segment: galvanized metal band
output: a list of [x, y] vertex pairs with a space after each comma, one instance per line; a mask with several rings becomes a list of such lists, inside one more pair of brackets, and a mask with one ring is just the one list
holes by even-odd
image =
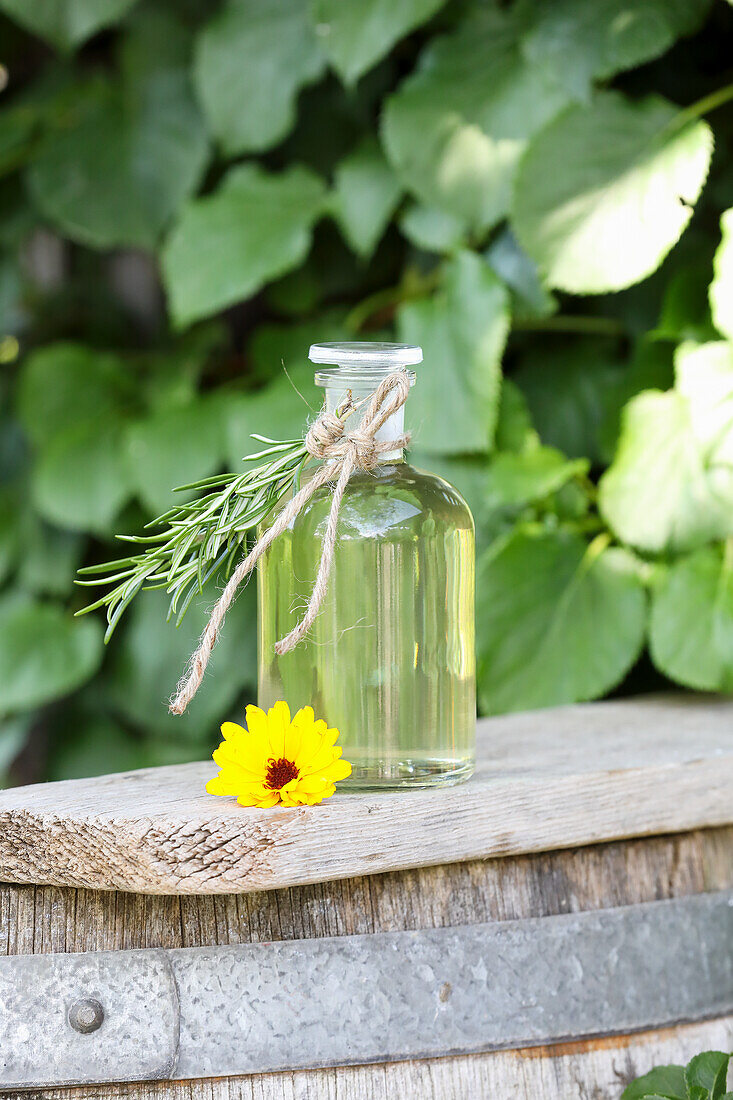
[[6, 1089], [109, 1081], [220, 1076], [446, 1055], [550, 1043], [566, 1039], [639, 1030], [733, 1013], [733, 890], [617, 909], [431, 930], [208, 948], [11, 957], [0, 959], [0, 1085]]

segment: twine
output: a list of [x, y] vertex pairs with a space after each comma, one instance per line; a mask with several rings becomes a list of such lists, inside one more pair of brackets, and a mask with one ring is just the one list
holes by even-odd
[[375, 435], [392, 415], [403, 406], [409, 394], [410, 376], [404, 369], [387, 375], [372, 395], [359, 426], [351, 432], [345, 431], [345, 415], [356, 407], [350, 403], [340, 410], [341, 416], [323, 410], [310, 428], [304, 440], [305, 448], [313, 458], [328, 460], [292, 498], [232, 574], [216, 604], [169, 707], [170, 713], [182, 715], [199, 688], [224, 620], [240, 585], [275, 539], [290, 526], [317, 490], [331, 480], [336, 480], [324, 538], [318, 572], [307, 608], [302, 618], [289, 633], [275, 644], [275, 652], [280, 656], [293, 650], [305, 636], [316, 618], [325, 594], [335, 550], [339, 512], [347, 483], [355, 469], [370, 471], [376, 467], [380, 455], [407, 446], [409, 434], [391, 440], [377, 441]]

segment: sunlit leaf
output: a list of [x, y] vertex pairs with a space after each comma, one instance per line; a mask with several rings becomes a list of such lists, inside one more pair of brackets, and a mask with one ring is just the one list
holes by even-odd
[[722, 240], [716, 253], [714, 262], [715, 274], [710, 287], [710, 301], [714, 323], [721, 334], [733, 341], [733, 209], [729, 209], [721, 218]]
[[426, 203], [459, 218], [473, 230], [484, 230], [499, 221], [507, 211], [516, 167], [528, 139], [569, 102], [566, 92], [523, 58], [518, 29], [511, 15], [487, 5], [473, 10], [454, 33], [431, 41], [421, 57], [419, 67], [387, 101], [381, 128], [386, 153], [405, 187]]
[[686, 227], [706, 178], [712, 151], [712, 134], [705, 121], [680, 122], [677, 108], [657, 96], [633, 103], [614, 91], [598, 93], [590, 103], [569, 108], [537, 135], [523, 157], [517, 179], [511, 219], [518, 238], [550, 286], [580, 294], [597, 293], [625, 288], [654, 272]]
[[697, 348], [684, 348], [678, 357], [676, 390], [665, 393], [649, 391], [636, 396], [624, 409], [619, 445], [613, 463], [600, 481], [599, 503], [605, 519], [620, 538], [645, 551], [688, 550], [733, 533], [733, 360], [727, 345], [710, 344]]

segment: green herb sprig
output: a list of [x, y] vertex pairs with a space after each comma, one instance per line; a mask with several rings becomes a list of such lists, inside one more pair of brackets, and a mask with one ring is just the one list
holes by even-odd
[[193, 598], [215, 574], [221, 573], [226, 580], [232, 571], [238, 551], [251, 531], [298, 481], [304, 465], [310, 456], [303, 440], [278, 441], [254, 434], [253, 438], [269, 446], [243, 459], [250, 467], [242, 474], [225, 473], [180, 487], [175, 491], [199, 491], [203, 495], [172, 509], [146, 525], [146, 530], [160, 528], [150, 535], [117, 535], [121, 541], [146, 546], [142, 552], [110, 562], [80, 569], [79, 573], [92, 579], [76, 581], [85, 586], [115, 586], [98, 600], [79, 611], [79, 616], [106, 605], [108, 627], [104, 638], [108, 641], [127, 606], [139, 591], [165, 588], [171, 596], [168, 619], [177, 614], [177, 624], [181, 621]]

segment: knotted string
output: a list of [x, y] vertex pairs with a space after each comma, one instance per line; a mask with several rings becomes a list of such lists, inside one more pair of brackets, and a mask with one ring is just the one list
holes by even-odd
[[399, 370], [388, 375], [376, 389], [357, 428], [347, 433], [344, 414], [354, 409], [353, 404], [341, 409], [341, 416], [323, 410], [308, 431], [304, 443], [309, 454], [315, 458], [327, 460], [279, 513], [272, 524], [233, 572], [215, 606], [186, 671], [169, 706], [170, 713], [182, 715], [199, 688], [220, 630], [240, 585], [275, 539], [290, 526], [317, 490], [329, 481], [336, 480], [323, 542], [318, 572], [306, 611], [295, 627], [275, 645], [276, 654], [282, 655], [294, 649], [312, 626], [324, 598], [334, 555], [339, 513], [347, 483], [355, 469], [370, 471], [376, 467], [380, 455], [405, 447], [409, 441], [409, 433], [392, 440], [376, 441], [375, 436], [388, 419], [404, 404], [409, 394], [410, 376], [405, 370]]

